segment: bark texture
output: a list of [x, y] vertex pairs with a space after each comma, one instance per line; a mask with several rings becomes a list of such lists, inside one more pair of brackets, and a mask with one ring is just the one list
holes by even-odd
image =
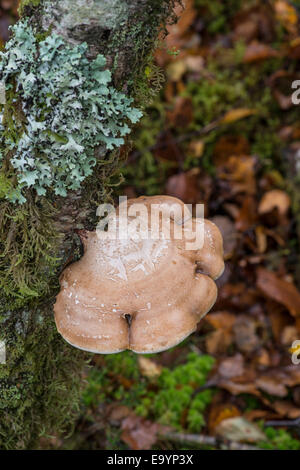
[[[64, 342], [57, 332], [54, 324], [52, 307], [58, 287], [58, 277], [64, 266], [80, 256], [80, 243], [75, 231], [82, 228], [94, 228], [96, 206], [108, 199], [110, 191], [109, 182], [125, 152], [120, 149], [105, 153], [100, 146], [96, 151], [98, 162], [92, 175], [87, 178], [78, 191], [70, 191], [66, 197], [57, 197], [50, 189], [46, 196], [37, 196], [34, 190], [26, 189], [27, 202], [21, 206], [5, 199], [5, 173], [10, 171], [9, 152], [0, 172], [0, 275], [5, 279], [0, 294], [0, 340], [6, 345], [6, 363], [0, 365], [0, 449], [38, 448], [41, 437], [71, 428], [80, 404], [80, 391], [83, 384], [82, 372], [87, 356]], [[149, 87], [145, 73], [145, 67], [151, 65], [151, 53], [162, 24], [167, 23], [173, 4], [173, 0], [24, 0], [21, 5], [22, 16], [29, 19], [41, 36], [54, 32], [62, 36], [67, 44], [74, 45], [86, 42], [88, 46], [88, 57], [91, 61], [100, 53], [107, 58], [107, 67], [111, 70], [115, 88], [135, 98], [135, 106], [141, 106]], [[16, 92], [12, 91], [11, 101], [7, 102], [5, 111], [8, 116], [13, 115], [15, 122], [21, 112], [22, 107]]]

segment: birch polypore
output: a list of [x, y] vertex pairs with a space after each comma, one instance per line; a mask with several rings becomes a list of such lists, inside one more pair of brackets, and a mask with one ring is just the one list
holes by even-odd
[[[224, 268], [222, 238], [218, 228], [210, 221], [186, 217], [183, 212], [184, 204], [177, 199], [166, 196], [154, 196], [128, 200], [128, 216], [124, 216], [123, 203], [114, 215], [117, 228], [127, 219], [129, 226], [126, 236], [110, 238], [95, 232], [82, 232], [81, 236], [84, 246], [84, 256], [64, 270], [60, 279], [61, 289], [54, 308], [57, 328], [62, 335], [71, 345], [90, 352], [107, 354], [119, 352], [128, 349], [138, 353], [151, 353], [163, 351], [178, 344], [195, 330], [199, 321], [211, 308], [216, 300], [217, 290], [214, 280], [222, 274]], [[188, 245], [195, 237], [197, 224], [202, 224], [203, 234], [203, 243]], [[150, 217], [152, 207], [161, 214], [159, 218]], [[175, 234], [178, 227], [182, 227], [182, 238]], [[131, 230], [132, 227], [140, 226], [140, 232]], [[136, 213], [132, 211], [135, 207], [139, 209]], [[175, 207], [174, 211], [167, 210], [171, 207]]]

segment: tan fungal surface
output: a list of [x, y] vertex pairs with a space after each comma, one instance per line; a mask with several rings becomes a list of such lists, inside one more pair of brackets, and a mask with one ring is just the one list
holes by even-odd
[[[216, 300], [217, 290], [214, 280], [222, 274], [224, 266], [223, 261], [222, 237], [217, 227], [212, 222], [188, 218], [183, 225], [184, 239], [174, 239], [174, 227], [183, 223], [183, 217], [176, 213], [170, 217], [168, 210], [164, 211], [158, 227], [159, 236], [146, 239], [145, 234], [153, 235], [153, 226], [147, 221], [144, 227], [143, 235], [112, 239], [99, 237], [96, 232], [84, 232], [81, 236], [84, 244], [85, 252], [82, 258], [65, 269], [60, 278], [61, 289], [54, 307], [57, 329], [67, 341], [74, 346], [87, 351], [106, 354], [118, 352], [127, 349], [140, 353], [151, 353], [165, 350], [179, 343], [196, 329], [197, 323], [211, 308]], [[156, 203], [161, 210], [163, 204], [183, 203], [177, 199], [166, 196], [155, 196], [128, 200], [128, 207], [136, 203], [141, 203], [149, 207]], [[203, 224], [204, 243], [201, 249], [186, 249], [186, 240], [193, 240], [192, 232], [197, 224]], [[145, 222], [145, 217], [136, 215], [127, 219], [132, 222]], [[123, 218], [119, 207], [116, 219], [118, 228]], [[167, 237], [163, 229], [170, 224], [172, 237]]]

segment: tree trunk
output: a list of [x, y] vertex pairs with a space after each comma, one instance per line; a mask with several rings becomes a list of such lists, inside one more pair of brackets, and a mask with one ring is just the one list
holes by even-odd
[[[6, 76], [6, 101], [3, 112], [2, 147], [2, 167], [0, 172], [0, 339], [6, 350], [6, 362], [0, 365], [0, 449], [38, 448], [40, 437], [70, 429], [78, 411], [83, 380], [82, 370], [88, 356], [66, 344], [56, 331], [53, 316], [53, 305], [58, 288], [58, 277], [65, 266], [80, 256], [80, 243], [75, 229], [92, 229], [96, 224], [95, 210], [98, 204], [108, 200], [111, 190], [110, 182], [126, 152], [119, 140], [112, 151], [102, 143], [93, 148], [95, 159], [91, 170], [84, 174], [80, 187], [75, 190], [65, 187], [60, 191], [48, 184], [41, 188], [40, 176], [34, 176], [34, 169], [41, 164], [40, 156], [44, 149], [39, 147], [45, 132], [39, 134], [35, 154], [36, 162], [28, 174], [28, 159], [20, 178], [20, 156], [16, 160], [16, 152], [22, 136], [28, 129], [28, 109], [34, 105], [44, 110], [45, 104], [38, 101], [41, 86], [40, 77], [32, 75], [29, 83], [27, 74], [24, 79], [31, 91], [25, 99], [24, 88], [20, 91], [20, 69], [10, 62], [11, 74]], [[134, 104], [127, 104], [124, 120], [127, 124], [133, 106], [140, 109], [151, 93], [151, 77], [156, 72], [151, 63], [153, 49], [162, 25], [166, 23], [172, 10], [173, 0], [22, 0], [21, 5], [21, 19], [34, 33], [38, 51], [30, 66], [34, 68], [41, 54], [41, 45], [48, 37], [48, 54], [55, 54], [55, 33], [63, 39], [58, 49], [68, 51], [87, 42], [85, 55], [91, 65], [100, 53], [106, 57], [106, 68], [111, 71], [110, 93], [105, 92], [107, 100], [115, 93], [115, 101], [125, 102], [118, 93], [134, 98]], [[8, 53], [18, 48], [16, 59], [25, 63], [31, 53], [32, 46], [26, 52], [23, 40], [16, 45], [8, 44]], [[61, 104], [54, 97], [45, 113], [50, 113], [53, 106], [57, 112]], [[53, 149], [57, 148], [61, 137], [52, 132]], [[83, 92], [83, 83], [76, 85], [76, 94]], [[24, 175], [33, 176], [33, 181], [24, 183]], [[102, 85], [94, 81], [96, 94]], [[50, 70], [53, 84], [56, 72]], [[56, 169], [58, 178], [62, 170], [58, 165]], [[82, 120], [91, 118], [84, 111]], [[44, 125], [41, 116], [36, 125]], [[81, 163], [79, 157], [73, 166]]]

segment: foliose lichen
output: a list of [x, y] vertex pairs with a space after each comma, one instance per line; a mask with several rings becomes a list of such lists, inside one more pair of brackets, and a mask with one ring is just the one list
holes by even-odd
[[100, 54], [92, 62], [85, 57], [88, 47], [86, 43], [75, 46], [68, 46], [62, 37], [54, 33], [39, 42], [33, 28], [26, 19], [13, 26], [13, 36], [6, 46], [6, 51], [0, 54], [0, 80], [5, 82], [6, 94], [14, 89], [15, 103], [19, 98], [22, 115], [21, 125], [14, 116], [9, 125], [17, 128], [18, 132], [7, 132], [8, 119], [4, 113], [0, 133], [1, 147], [6, 150], [0, 154], [2, 161], [10, 155], [10, 162], [17, 175], [17, 187], [6, 196], [12, 201], [25, 202], [25, 198], [21, 191], [24, 188], [34, 188], [39, 196], [46, 194], [47, 188], [51, 187], [57, 195], [66, 196], [68, 190], [77, 190], [85, 178], [92, 174], [92, 170], [96, 163], [95, 151], [98, 146], [104, 152], [119, 147], [124, 143], [124, 137], [130, 132], [129, 123], [136, 123], [142, 115], [141, 111], [132, 106], [132, 99], [114, 88], [111, 84], [111, 72], [105, 68], [106, 58]]

